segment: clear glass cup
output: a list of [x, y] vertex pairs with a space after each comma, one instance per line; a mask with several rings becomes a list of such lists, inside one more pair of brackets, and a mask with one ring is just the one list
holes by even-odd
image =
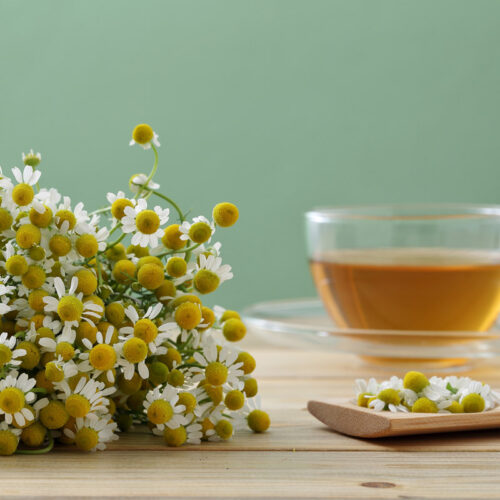
[[333, 320], [341, 327], [372, 329], [454, 331], [482, 332], [488, 330], [495, 321], [500, 311], [500, 206], [485, 206], [462, 204], [419, 204], [328, 208], [314, 210], [306, 213], [306, 225], [308, 252], [312, 274], [317, 290]]

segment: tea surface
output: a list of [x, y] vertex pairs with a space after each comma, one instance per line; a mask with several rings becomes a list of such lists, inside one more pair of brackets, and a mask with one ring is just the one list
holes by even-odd
[[312, 274], [319, 293], [328, 311], [338, 326], [375, 329], [484, 331], [490, 328], [500, 312], [500, 252], [469, 251], [442, 249], [390, 249], [386, 250], [362, 250], [325, 253], [311, 261]]

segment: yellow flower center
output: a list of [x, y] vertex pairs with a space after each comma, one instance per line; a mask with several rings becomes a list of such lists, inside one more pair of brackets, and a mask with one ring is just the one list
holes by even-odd
[[134, 327], [134, 336], [142, 340], [146, 343], [150, 343], [157, 337], [158, 331], [156, 326], [150, 319], [144, 318], [137, 321]]
[[234, 342], [241, 340], [245, 336], [246, 332], [246, 328], [243, 322], [236, 318], [231, 318], [224, 322], [223, 327], [223, 334], [225, 338], [229, 341]]
[[63, 370], [59, 367], [58, 367], [56, 363], [52, 362], [50, 362], [46, 364], [45, 371], [45, 376], [49, 381], [54, 382], [59, 382], [63, 380], [64, 378], [64, 374]]
[[211, 227], [207, 223], [203, 222], [197, 222], [192, 225], [189, 231], [189, 236], [192, 241], [199, 244], [203, 243], [209, 240], [212, 234]]
[[29, 249], [29, 257], [35, 261], [39, 261], [45, 258], [46, 254], [45, 249], [39, 246], [35, 246]]
[[184, 247], [188, 241], [180, 239], [182, 234], [180, 231], [180, 224], [173, 224], [168, 226], [165, 230], [164, 235], [162, 238], [162, 242], [165, 247], [174, 250], [178, 250]]
[[40, 360], [40, 352], [37, 346], [32, 342], [27, 341], [23, 341], [18, 344], [17, 348], [25, 350], [26, 354], [20, 358], [22, 360], [21, 367], [26, 370], [31, 370], [37, 366]]
[[253, 356], [247, 352], [240, 352], [236, 361], [236, 363], [242, 362], [243, 364], [241, 368], [245, 374], [249, 374], [253, 372], [255, 370], [256, 366], [256, 362]]
[[23, 443], [33, 448], [36, 448], [41, 446], [45, 438], [47, 431], [39, 422], [35, 422], [30, 425], [23, 430], [21, 437]]
[[29, 266], [27, 271], [22, 277], [22, 281], [23, 285], [30, 289], [36, 289], [41, 287], [45, 282], [46, 274], [42, 267], [34, 265]]
[[106, 317], [110, 323], [116, 326], [120, 325], [124, 321], [125, 317], [124, 306], [118, 302], [114, 302], [109, 304], [105, 307], [105, 311]]
[[462, 404], [457, 401], [452, 401], [452, 403], [445, 409], [448, 411], [452, 413], [464, 413], [464, 408]]
[[14, 414], [22, 410], [25, 404], [25, 398], [24, 394], [20, 389], [13, 387], [8, 387], [0, 392], [0, 407], [4, 413]]
[[258, 392], [258, 384], [256, 379], [254, 378], [247, 378], [249, 379], [245, 380], [244, 386], [244, 390], [243, 390], [245, 394], [248, 398], [254, 397]]
[[160, 225], [160, 219], [157, 213], [152, 210], [143, 210], [137, 215], [136, 220], [136, 226], [139, 231], [144, 234], [151, 234], [155, 233], [158, 229]]
[[8, 430], [0, 430], [0, 455], [6, 456], [11, 455], [16, 451], [18, 444], [18, 439], [16, 435], [12, 432]]
[[417, 393], [421, 392], [429, 383], [428, 379], [423, 373], [415, 371], [411, 371], [405, 374], [403, 381], [404, 388], [410, 389]]
[[217, 274], [213, 272], [206, 269], [200, 269], [194, 277], [194, 284], [196, 288], [200, 293], [205, 294], [210, 293], [216, 290], [220, 283], [220, 279]]
[[377, 398], [387, 404], [390, 404], [399, 405], [401, 401], [400, 397], [398, 393], [399, 392], [394, 389], [389, 388], [381, 391], [377, 396]]
[[179, 427], [175, 429], [165, 428], [163, 436], [164, 436], [165, 443], [169, 446], [174, 447], [178, 447], [185, 443], [187, 439], [187, 434], [185, 429], [183, 426], [179, 426]]
[[463, 409], [465, 413], [469, 413], [482, 412], [485, 407], [485, 402], [482, 396], [478, 394], [473, 393], [469, 394], [463, 398], [462, 403]]
[[179, 370], [177, 369], [172, 369], [169, 374], [168, 379], [168, 383], [173, 386], [175, 387], [179, 387], [183, 385], [185, 380], [184, 374]]
[[173, 411], [172, 407], [169, 402], [162, 400], [155, 400], [149, 407], [147, 411], [147, 415], [150, 422], [156, 425], [163, 424], [167, 422], [171, 419], [173, 415]]
[[143, 145], [149, 142], [154, 138], [154, 134], [153, 130], [150, 125], [146, 124], [138, 124], [134, 129], [132, 133], [132, 137], [135, 142], [139, 144]]
[[30, 209], [29, 218], [31, 223], [38, 227], [44, 228], [48, 227], [52, 220], [53, 214], [51, 209], [44, 204], [45, 210], [42, 214], [33, 208]]
[[52, 400], [45, 407], [40, 410], [40, 421], [46, 428], [51, 429], [58, 429], [64, 426], [68, 422], [69, 416], [65, 408], [64, 404], [60, 401]]
[[96, 275], [91, 271], [87, 269], [81, 269], [73, 275], [78, 278], [78, 285], [76, 291], [85, 295], [90, 295], [94, 293], [97, 288], [98, 281]]
[[27, 272], [28, 268], [28, 264], [24, 256], [20, 255], [12, 255], [6, 262], [6, 269], [8, 273], [14, 276], [20, 276]]
[[184, 413], [192, 413], [194, 410], [196, 406], [196, 399], [194, 395], [190, 393], [186, 392], [181, 392], [183, 393], [179, 393], [178, 405], [184, 405], [186, 409]]
[[249, 428], [255, 432], [259, 433], [264, 432], [269, 428], [271, 422], [268, 414], [261, 410], [256, 409], [251, 412], [248, 416], [247, 420]]
[[29, 204], [33, 200], [34, 196], [34, 192], [33, 188], [29, 185], [24, 183], [22, 183], [15, 186], [12, 192], [12, 198], [15, 203], [20, 206], [25, 206]]
[[123, 244], [119, 243], [118, 243], [106, 251], [106, 257], [110, 260], [114, 261], [118, 261], [126, 258], [126, 250]]
[[437, 405], [432, 401], [425, 397], [422, 397], [416, 400], [411, 409], [411, 411], [415, 413], [437, 413], [438, 411]]
[[67, 221], [69, 225], [68, 229], [70, 230], [74, 228], [76, 224], [76, 219], [75, 215], [69, 210], [63, 209], [56, 212], [56, 225], [59, 229], [62, 227], [63, 223]]
[[12, 216], [8, 210], [4, 208], [0, 208], [0, 231], [4, 231], [5, 230], [10, 229], [11, 226], [13, 221], [13, 217]]
[[92, 348], [89, 354], [89, 361], [92, 366], [98, 370], [104, 371], [109, 370], [113, 368], [116, 361], [116, 353], [114, 349], [110, 345], [104, 344], [98, 344]]
[[92, 257], [96, 255], [98, 251], [98, 244], [97, 240], [95, 236], [91, 234], [82, 234], [76, 241], [75, 245], [77, 250], [83, 257], [87, 258]]
[[55, 353], [58, 357], [60, 355], [63, 359], [64, 361], [68, 361], [72, 359], [74, 356], [75, 352], [74, 348], [71, 343], [65, 342], [61, 342], [57, 344]]
[[123, 353], [125, 358], [131, 363], [138, 363], [142, 361], [146, 358], [148, 351], [148, 347], [144, 341], [139, 338], [135, 337], [126, 341], [123, 346]]
[[187, 263], [183, 258], [179, 257], [173, 257], [168, 260], [166, 267], [166, 271], [170, 276], [175, 278], [180, 277], [185, 275], [187, 270]]
[[16, 241], [20, 247], [24, 249], [28, 249], [35, 245], [39, 245], [41, 238], [41, 234], [40, 229], [36, 226], [32, 224], [24, 224], [17, 230], [16, 235]]
[[175, 320], [180, 327], [189, 330], [195, 328], [200, 322], [202, 316], [200, 306], [191, 302], [185, 302], [180, 304], [175, 311]]
[[217, 386], [221, 385], [225, 383], [227, 379], [228, 371], [227, 367], [223, 364], [217, 361], [213, 361], [215, 362], [210, 362], [207, 366], [205, 370], [205, 374], [207, 382], [212, 385]]
[[159, 385], [164, 383], [168, 381], [169, 372], [168, 367], [163, 363], [159, 361], [155, 361], [148, 366], [149, 370], [149, 378], [151, 382], [155, 385]]
[[86, 416], [90, 410], [90, 403], [88, 399], [79, 394], [72, 394], [67, 398], [65, 403], [65, 407], [69, 415], [75, 418], [82, 418]]
[[154, 290], [160, 287], [164, 280], [164, 273], [163, 268], [153, 263], [148, 263], [143, 265], [142, 265], [138, 272], [137, 278], [140, 284], [145, 288], [149, 290]]
[[114, 201], [111, 207], [111, 212], [113, 216], [114, 217], [119, 220], [121, 220], [125, 215], [125, 208], [128, 207], [133, 207], [133, 203], [129, 200], [124, 198], [121, 198]]
[[76, 432], [75, 437], [75, 443], [78, 448], [83, 451], [90, 451], [96, 447], [99, 442], [99, 437], [97, 432], [93, 429], [88, 427], [84, 427]]
[[243, 407], [244, 403], [244, 395], [241, 391], [237, 390], [232, 390], [227, 393], [225, 400], [225, 404], [227, 408], [233, 411], [239, 410]]
[[1, 368], [12, 359], [12, 352], [10, 348], [3, 344], [0, 344], [0, 368]]
[[233, 427], [231, 423], [227, 420], [225, 419], [221, 419], [215, 426], [215, 430], [218, 436], [222, 439], [226, 440], [230, 438], [232, 436], [233, 432]]
[[55, 256], [65, 256], [70, 252], [71, 248], [71, 240], [67, 237], [63, 235], [57, 234], [51, 237], [49, 241], [49, 248]]
[[114, 267], [112, 273], [115, 280], [120, 283], [127, 283], [134, 279], [136, 272], [136, 265], [131, 261], [127, 259], [122, 259], [117, 262]]
[[228, 227], [233, 225], [238, 220], [239, 214], [238, 208], [234, 204], [227, 202], [216, 204], [213, 210], [213, 216], [214, 222], [218, 225], [222, 227]]
[[77, 298], [73, 296], [66, 296], [61, 298], [58, 305], [57, 312], [62, 321], [80, 321], [83, 310], [83, 303]]

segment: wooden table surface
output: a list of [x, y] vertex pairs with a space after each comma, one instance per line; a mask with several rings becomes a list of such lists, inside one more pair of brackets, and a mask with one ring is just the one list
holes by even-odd
[[[208, 443], [176, 449], [166, 448], [161, 439], [146, 433], [124, 434], [104, 452], [84, 454], [65, 447], [58, 448], [49, 455], [2, 457], [0, 461], [0, 497], [112, 497], [241, 498], [500, 498], [500, 432], [491, 431], [368, 440], [350, 438], [330, 431], [308, 414], [305, 408], [308, 399], [326, 399], [334, 397], [352, 397], [353, 378], [376, 375], [384, 378], [388, 373], [364, 364], [354, 356], [314, 350], [289, 350], [277, 349], [253, 342], [252, 350], [258, 362], [256, 375], [259, 380], [264, 409], [269, 410], [272, 420], [272, 430], [259, 436], [245, 431], [227, 443]], [[482, 364], [467, 374], [500, 388], [500, 360]]]

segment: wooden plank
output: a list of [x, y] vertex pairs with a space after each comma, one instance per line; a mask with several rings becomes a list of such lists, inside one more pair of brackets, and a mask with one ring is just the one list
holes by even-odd
[[[174, 448], [167, 448], [160, 437], [152, 435], [147, 428], [137, 428], [135, 432], [122, 434], [119, 441], [112, 442], [103, 454], [124, 451], [145, 451], [174, 453], [196, 451], [218, 452], [223, 451], [231, 452], [244, 451], [262, 452], [271, 451], [365, 451], [411, 452], [434, 451], [440, 452], [449, 451], [485, 452], [500, 451], [500, 434], [496, 431], [486, 431], [451, 433], [435, 435], [412, 436], [372, 439], [363, 439], [351, 437], [331, 431], [304, 410], [275, 410], [270, 413], [274, 422], [269, 432], [262, 434], [255, 434], [249, 431], [241, 431], [229, 442], [211, 442]], [[61, 445], [57, 450], [66, 453], [73, 453], [75, 448]]]
[[118, 453], [76, 454], [55, 454], [44, 461], [37, 457], [18, 456], [3, 460], [0, 470], [1, 491], [2, 497], [19, 498], [37, 496], [50, 498], [95, 496], [101, 498], [140, 496], [145, 497], [204, 498], [344, 498], [348, 499], [369, 498], [451, 498], [458, 499], [497, 498], [500, 487], [498, 468], [499, 453], [431, 453], [405, 454], [403, 461], [400, 454], [380, 452], [329, 452], [237, 452], [229, 454], [194, 451], [187, 453], [157, 453], [132, 451]]

